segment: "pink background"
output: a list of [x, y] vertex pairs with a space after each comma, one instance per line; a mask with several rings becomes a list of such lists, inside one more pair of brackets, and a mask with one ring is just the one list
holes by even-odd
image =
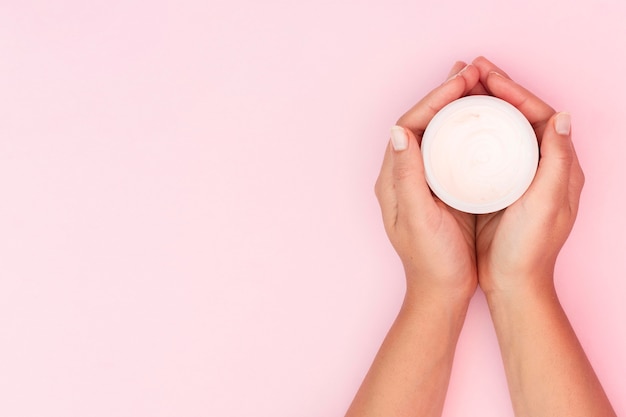
[[[624, 124], [626, 120], [626, 4], [622, 1], [347, 1], [127, 1], [116, 0], [4, 1], [0, 7], [0, 414], [7, 417], [130, 416], [339, 416], [344, 413], [399, 307], [404, 288], [401, 266], [385, 236], [373, 190], [389, 130], [398, 116], [442, 80], [454, 61], [484, 54], [556, 108], [572, 112], [576, 146], [588, 179], [577, 224], [558, 262], [557, 285], [566, 311], [618, 414], [626, 414], [626, 176]], [[481, 292], [473, 300], [457, 351], [445, 416], [512, 416], [495, 334]]]

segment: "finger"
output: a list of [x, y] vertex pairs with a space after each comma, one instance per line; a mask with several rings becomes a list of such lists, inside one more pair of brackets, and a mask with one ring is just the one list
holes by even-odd
[[429, 211], [436, 207], [425, 178], [423, 161], [419, 145], [416, 138], [411, 131], [400, 126], [394, 126], [391, 131], [393, 149], [391, 153], [393, 186], [397, 205], [397, 217], [396, 222], [410, 222], [425, 216], [429, 217]]
[[457, 61], [452, 67], [446, 78], [446, 80], [447, 80], [461, 71], [467, 65], [465, 62], [461, 61]]
[[395, 224], [397, 215], [397, 204], [393, 181], [392, 170], [393, 166], [392, 157], [393, 148], [390, 140], [387, 146], [383, 160], [381, 170], [375, 185], [375, 193], [380, 206], [383, 219], [383, 223], [386, 229]]
[[494, 96], [502, 99], [508, 102], [517, 108], [526, 117], [536, 130], [539, 139], [543, 138], [543, 130], [548, 119], [555, 114], [555, 110], [532, 93], [508, 78], [496, 72], [491, 72], [488, 77], [486, 87]]
[[[495, 95], [490, 89], [488, 81], [493, 72], [505, 78], [511, 80], [511, 77], [499, 67], [487, 59], [483, 56], [480, 56], [473, 60], [472, 64], [479, 70], [480, 76], [480, 82], [485, 86], [488, 93]], [[526, 90], [530, 95], [531, 93]], [[552, 115], [554, 112], [552, 110]]]
[[[572, 146], [573, 160], [570, 172], [570, 184], [569, 191], [570, 203], [570, 207], [577, 212], [579, 204], [580, 198], [585, 181], [585, 176], [576, 153], [575, 147], [572, 140]], [[570, 139], [571, 141], [572, 134], [570, 130]]]
[[[470, 88], [469, 84], [467, 87], [464, 95], [484, 95], [488, 94], [488, 93], [482, 84], [479, 81], [474, 87]], [[457, 61], [453, 66], [447, 76], [447, 80], [457, 74], [468, 65], [463, 61]]]
[[468, 95], [489, 95], [489, 93], [480, 81], [468, 92]]
[[562, 198], [570, 200], [570, 180], [572, 173], [572, 169], [575, 159], [575, 153], [571, 140], [570, 117], [569, 113], [561, 112], [550, 118], [546, 124], [540, 149], [541, 155], [537, 171], [529, 192], [538, 194], [539, 201], [550, 201], [556, 198]]
[[429, 93], [398, 120], [397, 125], [406, 127], [412, 131], [415, 136], [420, 139], [427, 125], [437, 112], [447, 104], [465, 95], [465, 93], [475, 87], [478, 82], [479, 76], [477, 69], [471, 64], [466, 66], [459, 72], [441, 85]]
[[510, 79], [510, 77], [500, 68], [487, 59], [483, 56], [479, 56], [471, 62], [479, 71], [480, 76], [480, 80], [483, 85], [486, 85], [489, 73], [493, 72], [497, 72], [505, 77]]
[[[467, 90], [467, 95], [474, 96], [484, 95], [488, 95], [489, 93], [483, 84], [479, 80], [474, 87], [470, 88], [468, 92]], [[450, 71], [450, 74], [448, 74], [448, 78], [455, 74], [459, 71], [462, 70], [466, 63], [462, 61], [457, 61], [454, 65]]]

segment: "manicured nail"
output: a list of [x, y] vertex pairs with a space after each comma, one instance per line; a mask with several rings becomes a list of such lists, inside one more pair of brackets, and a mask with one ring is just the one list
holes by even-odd
[[408, 137], [407, 133], [403, 127], [399, 126], [393, 126], [391, 129], [391, 139], [392, 145], [395, 151], [402, 151], [408, 148]]
[[468, 69], [471, 64], [468, 64], [464, 67], [458, 72], [450, 77], [446, 82], [450, 81], [460, 76]]
[[569, 113], [565, 112], [560, 112], [562, 113], [557, 114], [555, 118], [555, 129], [558, 134], [567, 136], [570, 132], [571, 124], [571, 117]]
[[458, 76], [465, 72], [469, 67], [472, 64], [468, 64], [460, 70], [456, 75]]

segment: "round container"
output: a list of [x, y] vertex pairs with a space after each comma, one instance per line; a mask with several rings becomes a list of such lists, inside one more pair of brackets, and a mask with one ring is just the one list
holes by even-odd
[[455, 100], [439, 111], [427, 126], [421, 143], [426, 179], [433, 193], [446, 204], [460, 211], [477, 214], [496, 212], [510, 205], [523, 195], [533, 180], [538, 164], [538, 144], [533, 128], [521, 112], [507, 102], [491, 96], [475, 95]]

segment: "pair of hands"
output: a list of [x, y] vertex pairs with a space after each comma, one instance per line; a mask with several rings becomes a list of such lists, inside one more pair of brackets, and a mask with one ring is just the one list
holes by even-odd
[[[387, 148], [375, 189], [382, 211], [385, 228], [391, 242], [403, 262], [407, 279], [407, 294], [420, 294], [450, 301], [469, 301], [479, 283], [485, 293], [531, 291], [553, 288], [553, 271], [557, 256], [575, 221], [584, 179], [571, 139], [569, 114], [555, 112], [552, 108], [530, 92], [510, 79], [503, 71], [482, 56], [470, 63], [456, 62], [447, 81], [432, 91], [401, 117], [392, 131], [392, 140]], [[455, 99], [471, 94], [489, 94], [507, 101], [521, 111], [534, 128], [539, 143], [541, 156], [535, 178], [526, 193], [508, 208], [495, 213], [475, 215], [458, 211], [448, 206], [432, 194], [425, 180], [423, 163], [419, 147], [424, 130], [437, 111]]]

